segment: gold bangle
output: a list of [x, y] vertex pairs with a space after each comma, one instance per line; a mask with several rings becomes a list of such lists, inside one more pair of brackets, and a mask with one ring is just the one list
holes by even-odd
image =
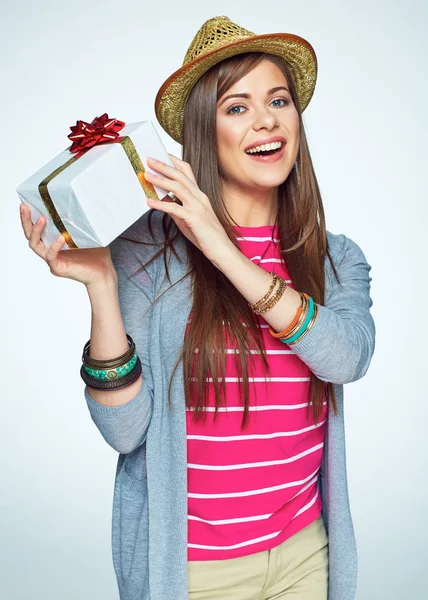
[[289, 339], [293, 336], [300, 330], [302, 326], [305, 321], [309, 311], [309, 297], [306, 293], [302, 293], [304, 299], [302, 312], [298, 320], [298, 321], [293, 328], [285, 337]]
[[254, 310], [258, 308], [269, 296], [273, 290], [275, 286], [278, 276], [276, 273], [272, 272], [269, 274], [273, 276], [273, 280], [271, 285], [268, 291], [263, 298], [258, 301], [254, 304], [249, 303], [248, 301], [248, 305]]
[[319, 306], [315, 302], [314, 307], [314, 312], [313, 316], [306, 329], [300, 337], [294, 341], [288, 345], [292, 345], [302, 340], [307, 334], [311, 329], [318, 318], [319, 312]]
[[314, 309], [314, 313], [312, 318], [307, 327], [303, 333], [300, 337], [289, 344], [289, 345], [293, 345], [301, 341], [309, 332], [318, 318], [318, 306], [319, 305], [315, 304]]
[[274, 295], [263, 305], [253, 312], [258, 315], [268, 311], [275, 305], [283, 294], [286, 288], [287, 288], [287, 284], [285, 280], [281, 278], [279, 278], [280, 281], [278, 289]]
[[292, 337], [300, 330], [308, 315], [310, 306], [309, 299], [307, 299], [307, 300], [304, 311], [300, 320], [299, 326], [296, 325], [293, 332], [292, 332], [284, 338], [281, 338], [281, 342], [282, 341], [288, 344], [289, 343], [285, 340], [292, 339]]
[[287, 339], [291, 339], [299, 330], [302, 326], [308, 314], [309, 308], [309, 301], [307, 295], [302, 294], [303, 300], [303, 305], [302, 312], [297, 322], [291, 331], [285, 336], [280, 338], [283, 342]]
[[280, 332], [274, 331], [272, 327], [269, 328], [269, 332], [273, 337], [278, 339], [286, 337], [294, 328], [302, 314], [304, 303], [304, 298], [302, 292], [298, 292], [300, 296], [300, 305], [296, 312], [295, 316], [290, 324]]

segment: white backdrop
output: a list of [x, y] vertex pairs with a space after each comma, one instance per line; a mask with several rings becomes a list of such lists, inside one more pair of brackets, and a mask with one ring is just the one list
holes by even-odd
[[[90, 334], [90, 304], [83, 285], [52, 276], [46, 264], [29, 249], [20, 224], [16, 186], [69, 145], [69, 127], [78, 119], [89, 121], [105, 112], [128, 122], [154, 118], [153, 102], [159, 86], [181, 64], [190, 41], [206, 19], [221, 14], [257, 33], [290, 32], [308, 39], [317, 53], [319, 69], [316, 91], [303, 117], [326, 212], [328, 230], [345, 234], [359, 244], [371, 265], [373, 312], [377, 328], [376, 350], [367, 376], [345, 387], [349, 491], [359, 551], [359, 578], [357, 600], [422, 600], [426, 598], [427, 527], [426, 442], [427, 402], [425, 361], [427, 328], [425, 315], [427, 191], [426, 187], [427, 87], [427, 4], [413, 0], [406, 3], [385, 0], [352, 2], [307, 0], [269, 4], [251, 1], [204, 3], [78, 0], [68, 3], [56, 1], [4, 0], [1, 5], [0, 73], [1, 79], [1, 249], [3, 275], [0, 295], [2, 384], [1, 393], [0, 597], [9, 600], [118, 600], [110, 546], [111, 508], [117, 453], [107, 445], [90, 419], [83, 394], [84, 384], [79, 375], [82, 349]], [[180, 157], [181, 148], [155, 123], [168, 151]]]

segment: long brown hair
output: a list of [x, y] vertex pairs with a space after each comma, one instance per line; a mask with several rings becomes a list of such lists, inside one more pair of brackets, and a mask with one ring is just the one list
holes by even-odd
[[[264, 59], [272, 62], [280, 68], [288, 83], [292, 99], [299, 115], [300, 127], [300, 142], [297, 161], [299, 169], [293, 168], [285, 181], [279, 186], [276, 221], [278, 227], [280, 250], [295, 289], [310, 295], [316, 303], [324, 304], [325, 277], [324, 264], [327, 254], [337, 280], [338, 276], [328, 248], [324, 211], [319, 188], [313, 167], [303, 125], [297, 92], [292, 75], [284, 59], [269, 54], [252, 52], [234, 56], [215, 65], [200, 78], [192, 90], [185, 108], [183, 131], [183, 160], [190, 164], [199, 187], [209, 198], [213, 209], [232, 242], [239, 248], [231, 222], [221, 195], [221, 182], [217, 151], [216, 120], [217, 100], [232, 86]], [[260, 354], [267, 375], [269, 370], [260, 326], [246, 300], [223, 273], [212, 264], [199, 249], [183, 235], [169, 215], [164, 213], [162, 222], [165, 239], [160, 250], [141, 268], [145, 268], [162, 253], [167, 276], [170, 283], [167, 260], [168, 248], [178, 257], [173, 245], [178, 236], [184, 237], [190, 269], [184, 277], [191, 276], [193, 299], [192, 316], [173, 375], [181, 359], [183, 363], [186, 408], [193, 408], [195, 421], [205, 416], [208, 394], [207, 378], [212, 378], [215, 396], [215, 418], [225, 396], [224, 375], [229, 334], [236, 341], [235, 364], [243, 385], [239, 384], [241, 403], [244, 392], [242, 429], [247, 425], [249, 409], [248, 361], [252, 359], [251, 349]], [[318, 422], [325, 394], [337, 415], [337, 407], [333, 384], [319, 379], [311, 371], [308, 403], [312, 405], [314, 421]], [[155, 209], [151, 209], [148, 221], [152, 237], [151, 218]], [[168, 395], [170, 401], [171, 378]], [[226, 323], [229, 333], [225, 335]]]

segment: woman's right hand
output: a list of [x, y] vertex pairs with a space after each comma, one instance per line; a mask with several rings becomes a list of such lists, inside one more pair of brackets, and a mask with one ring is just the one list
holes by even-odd
[[47, 263], [53, 275], [78, 281], [88, 286], [113, 279], [117, 281], [117, 274], [111, 259], [110, 246], [102, 247], [60, 251], [66, 241], [63, 236], [54, 242], [47, 248], [41, 239], [41, 234], [46, 222], [46, 217], [42, 216], [42, 221], [33, 225], [29, 207], [21, 203], [22, 210], [21, 217], [21, 223], [30, 248]]

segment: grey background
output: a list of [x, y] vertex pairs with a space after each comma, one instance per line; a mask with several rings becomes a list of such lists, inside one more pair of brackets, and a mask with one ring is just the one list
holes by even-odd
[[[345, 387], [349, 491], [359, 550], [358, 600], [422, 600], [426, 598], [427, 527], [426, 442], [427, 403], [426, 382], [426, 253], [427, 21], [427, 4], [414, 0], [407, 2], [322, 2], [311, 0], [273, 4], [244, 1], [207, 3], [113, 1], [69, 2], [15, 0], [13, 4], [2, 1], [0, 18], [1, 138], [0, 155], [2, 186], [0, 247], [3, 273], [0, 296], [2, 385], [1, 392], [0, 597], [9, 600], [70, 600], [118, 600], [110, 547], [111, 506], [117, 453], [106, 444], [91, 421], [83, 395], [84, 384], [79, 375], [82, 349], [90, 334], [90, 307], [85, 288], [76, 282], [52, 277], [46, 264], [29, 249], [19, 222], [17, 185], [69, 145], [69, 126], [79, 119], [90, 121], [104, 112], [128, 122], [154, 118], [153, 101], [160, 84], [181, 64], [192, 37], [207, 18], [223, 14], [256, 33], [283, 31], [297, 34], [309, 40], [318, 55], [319, 71], [316, 91], [304, 116], [310, 149], [321, 188], [329, 231], [346, 234], [360, 245], [372, 267], [373, 314], [377, 325], [377, 346], [370, 370], [363, 379]], [[168, 151], [180, 157], [180, 147], [155, 123]]]

